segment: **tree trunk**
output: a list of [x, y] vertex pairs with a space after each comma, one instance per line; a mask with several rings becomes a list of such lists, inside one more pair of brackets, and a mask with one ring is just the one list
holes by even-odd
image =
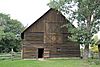
[[100, 43], [98, 46], [98, 50], [99, 58], [100, 60]]
[[89, 53], [89, 45], [85, 45], [84, 51], [83, 54], [83, 59], [88, 59]]

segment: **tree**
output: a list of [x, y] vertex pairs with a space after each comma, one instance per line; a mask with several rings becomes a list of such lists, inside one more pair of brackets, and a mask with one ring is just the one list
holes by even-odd
[[[79, 43], [84, 45], [85, 46], [83, 54], [83, 59], [87, 59], [88, 58], [89, 50], [89, 45], [93, 42], [91, 38], [93, 35], [99, 31], [100, 31], [100, 0], [51, 0], [51, 1], [48, 5], [52, 8], [56, 9], [56, 10], [60, 11], [66, 15], [66, 14], [68, 15], [67, 18], [72, 22], [76, 20], [77, 20], [78, 27], [75, 29], [71, 31], [70, 29], [70, 32], [75, 33], [73, 34], [70, 36], [69, 36], [70, 38], [75, 40]], [[74, 8], [75, 6], [76, 8], [76, 9]]]
[[24, 30], [24, 26], [21, 24], [22, 23], [17, 20], [11, 19], [9, 15], [1, 13], [0, 14], [0, 52], [10, 52], [12, 48], [13, 49], [15, 50], [13, 51], [19, 51], [19, 50], [21, 46], [21, 40], [20, 36], [21, 32]]

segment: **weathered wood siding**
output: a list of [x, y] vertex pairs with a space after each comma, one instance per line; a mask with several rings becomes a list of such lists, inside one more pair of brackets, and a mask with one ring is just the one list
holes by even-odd
[[67, 32], [67, 28], [62, 27], [63, 25], [67, 23], [65, 18], [64, 15], [63, 17], [61, 13], [52, 9], [49, 10], [49, 11], [42, 16], [28, 28], [23, 32], [23, 36], [24, 36], [23, 40], [23, 44], [22, 49], [23, 47], [22, 53], [23, 51], [22, 56], [24, 59], [27, 58], [38, 58], [38, 48], [44, 48], [44, 50], [43, 57], [45, 58], [62, 57], [79, 57], [80, 55], [80, 49], [79, 45], [76, 45], [78, 44], [70, 41], [68, 41], [68, 37], [69, 33]]

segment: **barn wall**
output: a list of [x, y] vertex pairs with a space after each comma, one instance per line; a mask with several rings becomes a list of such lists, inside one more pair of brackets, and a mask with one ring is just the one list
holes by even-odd
[[65, 17], [62, 16], [60, 12], [52, 10], [50, 11], [49, 11], [45, 17], [47, 17], [44, 19], [48, 21], [46, 22], [50, 21], [48, 22], [53, 21], [55, 22], [58, 21], [60, 22], [65, 21]]
[[30, 33], [29, 33], [26, 35], [25, 36], [23, 40], [23, 58], [27, 58], [32, 59], [33, 58], [37, 58], [37, 54], [38, 56], [37, 52], [37, 48], [41, 47], [42, 45], [43, 47], [44, 39], [44, 33], [42, 32], [37, 32], [39, 33], [35, 32], [36, 33], [32, 32]]
[[60, 45], [56, 44], [52, 47], [50, 53], [51, 51], [50, 56], [51, 57], [79, 57], [80, 56], [79, 45], [77, 45], [73, 43], [69, 43], [71, 42], [64, 44], [58, 44]]
[[24, 51], [23, 55], [23, 59], [31, 59], [36, 58], [37, 55], [36, 48], [32, 47], [23, 46], [23, 53]]
[[[52, 10], [50, 11], [49, 11], [45, 17], [45, 21], [44, 24], [45, 22], [44, 26], [45, 28], [44, 33], [45, 31], [44, 35], [44, 39], [45, 43], [62, 43], [66, 40], [63, 39], [66, 39], [64, 38], [67, 34], [68, 36], [67, 28], [63, 27], [63, 25], [67, 23], [65, 17], [61, 15], [62, 14], [57, 11]], [[67, 36], [66, 38], [67, 39]]]
[[44, 18], [40, 19], [28, 28], [24, 33], [23, 46], [23, 58], [37, 58], [37, 47], [41, 46], [44, 42], [44, 23], [43, 19]]
[[59, 12], [52, 10], [49, 11], [49, 12], [44, 15], [40, 18], [33, 24], [24, 32], [23, 47], [23, 58], [37, 58], [38, 54], [37, 50], [39, 49], [37, 48], [44, 48], [44, 56], [43, 56], [44, 58], [61, 57], [70, 57], [68, 56], [72, 57], [70, 56], [77, 57], [81, 55], [79, 55], [80, 53], [79, 45], [74, 45], [77, 43], [69, 42], [67, 39], [67, 38], [69, 34], [67, 31], [67, 28], [62, 28], [63, 25], [66, 24], [66, 20], [65, 19]]
[[[48, 46], [47, 45], [44, 46], [47, 46], [47, 48], [49, 45], [49, 48], [48, 49], [49, 51], [47, 53], [49, 52], [50, 54], [49, 57], [70, 57], [68, 56], [72, 57], [71, 56], [75, 57], [79, 57], [80, 55], [80, 48], [79, 47], [81, 46], [77, 45], [74, 45], [78, 43], [74, 43], [70, 41], [69, 43], [68, 36], [69, 35], [71, 35], [67, 32], [67, 28], [63, 27], [62, 26], [67, 23], [64, 17], [58, 12], [54, 11], [51, 11], [46, 15], [47, 17], [46, 16], [45, 29], [46, 27], [45, 32], [45, 36], [44, 34], [45, 38], [45, 43], [50, 43], [48, 45]], [[56, 51], [59, 50], [61, 51]]]

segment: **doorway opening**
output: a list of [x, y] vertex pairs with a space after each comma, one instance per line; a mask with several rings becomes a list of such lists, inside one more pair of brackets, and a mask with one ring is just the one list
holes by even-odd
[[38, 48], [38, 58], [43, 58], [44, 48]]

